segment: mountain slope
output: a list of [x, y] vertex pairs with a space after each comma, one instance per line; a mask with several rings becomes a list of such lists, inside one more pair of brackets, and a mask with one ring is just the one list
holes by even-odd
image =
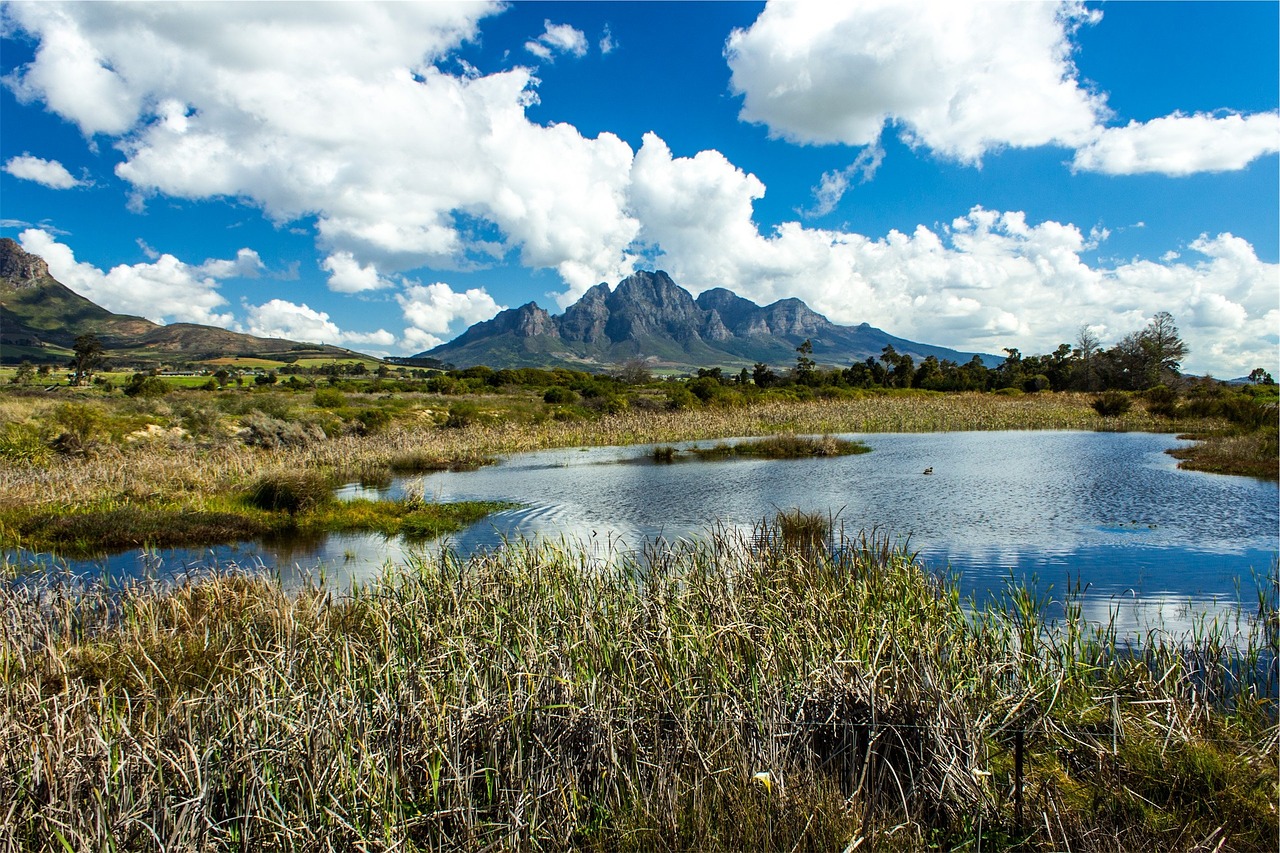
[[[812, 342], [814, 359], [822, 364], [845, 365], [880, 355], [887, 344], [920, 360], [930, 355], [963, 363], [975, 355], [903, 339], [866, 324], [851, 327], [834, 324], [796, 298], [784, 299], [762, 307], [721, 287], [703, 292], [695, 299], [663, 272], [636, 272], [612, 289], [604, 282], [590, 289], [561, 315], [555, 317], [531, 302], [471, 326], [456, 339], [421, 354], [465, 367], [481, 363], [492, 367], [561, 366], [592, 369], [615, 366], [636, 357], [655, 365], [677, 368], [749, 366], [759, 361], [773, 366], [792, 366], [796, 358], [795, 348], [806, 339]], [[995, 365], [1002, 359], [981, 354], [984, 363]]]
[[160, 325], [140, 317], [116, 314], [73, 292], [52, 277], [42, 258], [26, 252], [14, 240], [3, 237], [0, 241], [0, 357], [7, 362], [20, 359], [60, 361], [79, 334], [91, 333], [99, 337], [109, 354], [138, 360], [171, 359], [176, 355], [191, 361], [228, 355], [265, 356], [301, 353], [349, 358], [351, 351], [275, 338], [263, 338], [209, 326], [183, 323]]

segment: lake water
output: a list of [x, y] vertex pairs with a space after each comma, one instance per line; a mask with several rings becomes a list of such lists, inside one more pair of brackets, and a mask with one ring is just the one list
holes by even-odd
[[[450, 545], [464, 552], [500, 545], [507, 538], [546, 536], [584, 542], [602, 555], [641, 548], [648, 542], [702, 536], [713, 525], [746, 530], [778, 510], [794, 508], [829, 513], [849, 532], [874, 529], [906, 543], [928, 563], [957, 573], [963, 591], [980, 598], [1003, 589], [1009, 578], [1034, 582], [1042, 593], [1061, 600], [1070, 583], [1086, 584], [1085, 613], [1099, 622], [1114, 618], [1124, 630], [1161, 626], [1177, 634], [1194, 629], [1196, 621], [1256, 609], [1259, 583], [1265, 584], [1280, 545], [1277, 483], [1184, 471], [1164, 451], [1180, 443], [1172, 436], [1146, 433], [1018, 432], [849, 435], [870, 444], [872, 453], [831, 459], [687, 461], [659, 465], [648, 458], [651, 446], [553, 450], [517, 455], [477, 472], [440, 472], [400, 481], [383, 490], [347, 486], [339, 496], [395, 497], [412, 488], [438, 500], [510, 500], [523, 506], [493, 515], [450, 539]], [[72, 569], [125, 575], [207, 565], [211, 561], [264, 564], [289, 579], [323, 570], [329, 577], [364, 579], [418, 547], [372, 535], [332, 535], [308, 542], [248, 543], [200, 551], [132, 552]]]

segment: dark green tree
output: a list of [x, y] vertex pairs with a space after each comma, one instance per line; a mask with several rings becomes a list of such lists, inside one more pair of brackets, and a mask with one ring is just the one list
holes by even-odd
[[94, 371], [101, 367], [105, 362], [104, 348], [97, 336], [91, 333], [85, 333], [76, 337], [73, 349], [74, 355], [70, 365], [73, 371], [73, 379], [72, 384], [78, 386], [90, 377]]
[[26, 384], [31, 381], [35, 374], [35, 368], [29, 361], [23, 360], [18, 366], [13, 377], [11, 379], [11, 384]]
[[816, 362], [812, 358], [813, 348], [811, 339], [807, 339], [796, 347], [797, 357], [797, 363], [794, 371], [795, 379], [798, 384], [808, 385], [813, 384], [815, 377]]

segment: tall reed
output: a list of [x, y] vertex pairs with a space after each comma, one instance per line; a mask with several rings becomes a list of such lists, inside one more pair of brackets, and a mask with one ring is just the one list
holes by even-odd
[[[1275, 654], [1276, 604], [1264, 595], [1259, 616], [1177, 640], [1154, 635], [1129, 648], [1112, 628], [1092, 629], [1069, 602], [1066, 621], [1051, 625], [1031, 590], [984, 607], [962, 601], [954, 586], [881, 537], [835, 535], [821, 548], [770, 523], [750, 536], [715, 530], [705, 539], [608, 554], [583, 545], [514, 542], [468, 559], [426, 553], [349, 592], [318, 582], [292, 596], [270, 579], [233, 571], [171, 584], [100, 585], [51, 576], [0, 587], [0, 844], [6, 849], [588, 849], [615, 850], [972, 848], [1023, 843], [1028, 850], [1262, 849], [1276, 836]], [[1022, 826], [1015, 823], [1013, 744], [1019, 732], [1027, 745]]]

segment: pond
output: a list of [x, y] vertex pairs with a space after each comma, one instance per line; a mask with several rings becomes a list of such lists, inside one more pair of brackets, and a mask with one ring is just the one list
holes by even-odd
[[[451, 538], [449, 545], [463, 552], [498, 546], [507, 538], [547, 536], [583, 542], [603, 555], [641, 548], [652, 540], [703, 536], [713, 526], [749, 530], [764, 517], [789, 508], [828, 513], [849, 533], [873, 529], [903, 542], [926, 562], [957, 574], [963, 592], [981, 598], [1004, 589], [1008, 579], [1033, 582], [1040, 593], [1061, 601], [1071, 584], [1083, 586], [1085, 614], [1099, 622], [1114, 618], [1123, 630], [1161, 627], [1179, 634], [1195, 628], [1196, 621], [1256, 609], [1259, 583], [1265, 588], [1280, 546], [1277, 483], [1179, 470], [1166, 450], [1181, 443], [1169, 434], [1017, 431], [993, 432], [847, 435], [868, 442], [874, 452], [842, 458], [653, 462], [650, 446], [560, 449], [516, 455], [480, 471], [438, 473], [397, 481], [385, 489], [343, 488], [338, 496], [394, 497], [414, 488], [437, 500], [508, 500], [522, 507], [498, 513]], [[335, 534], [308, 541], [249, 543], [204, 550], [122, 554], [94, 564], [72, 564], [72, 569], [126, 575], [146, 571], [174, 571], [211, 562], [263, 563], [290, 579], [320, 571], [340, 580], [370, 578], [387, 560], [400, 560], [416, 546], [374, 535]]]

